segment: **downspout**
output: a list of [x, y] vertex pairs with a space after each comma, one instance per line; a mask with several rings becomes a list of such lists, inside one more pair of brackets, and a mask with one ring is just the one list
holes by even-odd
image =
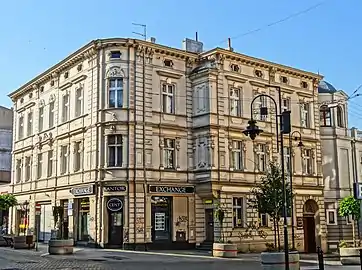
[[[130, 146], [130, 140], [131, 136], [130, 131], [130, 58], [131, 50], [129, 45], [128, 47], [128, 64], [127, 75], [128, 79], [127, 92], [128, 97], [127, 100], [127, 124], [128, 122], [127, 129], [127, 136], [128, 140], [127, 149], [127, 165], [126, 178], [129, 185], [130, 167], [129, 164], [130, 164], [129, 160]], [[123, 235], [123, 248], [124, 248], [125, 241], [124, 240], [127, 239], [126, 241], [129, 242], [129, 231], [130, 223], [129, 225], [130, 209], [130, 195], [129, 186], [127, 188], [127, 196], [128, 200], [127, 211], [127, 231], [128, 237], [127, 235]]]
[[[143, 138], [143, 171], [144, 187], [143, 185], [144, 191], [144, 225], [145, 225], [146, 221], [147, 208], [146, 203], [147, 205], [147, 191], [146, 170], [146, 152], [145, 150], [146, 146], [145, 137], [146, 139], [145, 124], [146, 116], [145, 118], [146, 110], [145, 105], [146, 105], [145, 101], [146, 97], [146, 91], [145, 87], [146, 87], [145, 83], [146, 75], [145, 77], [146, 66], [145, 59], [146, 61], [145, 54], [145, 50], [143, 50], [143, 55], [142, 53], [143, 61], [143, 67], [142, 65], [143, 71], [142, 81], [143, 93], [143, 103], [142, 101], [143, 109]], [[147, 239], [147, 226], [144, 226], [145, 227], [143, 231], [144, 232], [144, 236], [145, 250], [147, 250], [146, 237]]]
[[137, 141], [136, 140], [136, 134], [137, 118], [136, 114], [137, 108], [137, 100], [136, 96], [137, 90], [136, 78], [137, 68], [137, 49], [138, 48], [134, 47], [134, 77], [133, 75], [134, 83], [133, 103], [134, 108], [133, 113], [134, 111], [133, 136], [133, 142], [134, 140], [133, 147], [134, 148], [133, 155], [133, 193], [134, 197], [133, 202], [133, 208], [134, 213], [133, 222], [134, 222], [133, 227], [134, 234], [133, 235], [134, 240], [133, 238], [134, 249], [136, 249], [136, 197], [136, 157], [137, 153], [136, 148]]

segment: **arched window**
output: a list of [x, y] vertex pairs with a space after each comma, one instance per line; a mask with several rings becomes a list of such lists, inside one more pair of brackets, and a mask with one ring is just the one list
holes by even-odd
[[337, 126], [340, 127], [344, 127], [343, 122], [343, 112], [341, 107], [339, 105], [337, 108]]
[[320, 109], [320, 125], [323, 126], [331, 126], [331, 112], [327, 105], [322, 105]]

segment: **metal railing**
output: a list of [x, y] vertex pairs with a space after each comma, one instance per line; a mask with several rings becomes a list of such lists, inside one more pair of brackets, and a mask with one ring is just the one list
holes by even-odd
[[362, 270], [362, 249], [359, 250], [359, 255], [344, 256], [336, 255], [324, 255], [324, 254], [323, 250], [319, 247], [317, 247], [318, 263], [319, 270], [324, 270], [325, 268], [324, 259], [338, 259], [340, 260], [342, 258], [359, 258], [361, 269]]

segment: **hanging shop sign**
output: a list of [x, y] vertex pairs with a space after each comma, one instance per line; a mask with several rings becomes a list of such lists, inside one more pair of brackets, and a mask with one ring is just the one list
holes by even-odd
[[107, 202], [107, 207], [110, 211], [115, 212], [120, 211], [123, 207], [123, 203], [121, 199], [117, 198], [110, 198]]
[[71, 189], [70, 192], [75, 196], [91, 195], [94, 194], [94, 185], [90, 185], [88, 186], [76, 187]]
[[123, 185], [119, 185], [121, 186], [104, 186], [103, 189], [104, 192], [125, 192], [127, 189], [127, 187]]
[[195, 189], [193, 186], [160, 186], [150, 185], [149, 188], [149, 192], [158, 193], [166, 193], [183, 194], [187, 194], [194, 193]]

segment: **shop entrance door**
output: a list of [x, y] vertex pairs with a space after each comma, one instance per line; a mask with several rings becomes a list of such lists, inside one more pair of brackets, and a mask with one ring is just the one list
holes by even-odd
[[152, 223], [152, 242], [172, 242], [172, 231], [171, 226], [172, 214], [172, 197], [158, 196], [154, 196], [151, 198], [152, 202], [152, 217], [151, 215]]
[[124, 199], [120, 198], [113, 197], [108, 199], [107, 203], [108, 217], [108, 245], [111, 246], [119, 247], [123, 245], [123, 200]]
[[213, 209], [205, 209], [205, 219], [206, 229], [205, 231], [206, 235], [205, 242], [213, 242], [214, 240], [214, 220]]

